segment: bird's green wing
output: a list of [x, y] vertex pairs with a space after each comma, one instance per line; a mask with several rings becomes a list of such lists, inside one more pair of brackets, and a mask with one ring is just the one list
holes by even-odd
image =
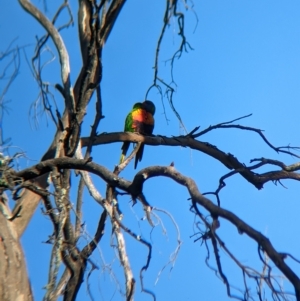
[[[127, 132], [135, 132], [136, 130], [133, 125], [133, 117], [135, 112], [142, 108], [143, 104], [139, 102], [137, 103], [135, 103], [132, 109], [128, 114], [125, 120], [124, 131]], [[130, 142], [124, 142], [121, 149], [122, 149], [122, 155], [121, 153], [120, 163], [122, 163], [124, 161], [125, 157], [130, 145]]]
[[131, 132], [133, 131], [132, 126], [133, 119], [132, 116], [132, 110], [127, 116], [125, 121], [124, 130], [126, 132]]

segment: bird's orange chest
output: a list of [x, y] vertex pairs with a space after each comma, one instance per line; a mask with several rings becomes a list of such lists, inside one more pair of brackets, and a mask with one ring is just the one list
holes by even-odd
[[137, 109], [139, 110], [135, 110], [132, 114], [133, 122], [134, 120], [133, 125], [137, 123], [141, 123], [149, 125], [153, 125], [154, 124], [154, 120], [152, 114], [142, 109]]

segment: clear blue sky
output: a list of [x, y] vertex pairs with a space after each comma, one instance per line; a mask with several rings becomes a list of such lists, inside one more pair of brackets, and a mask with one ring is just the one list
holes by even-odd
[[[218, 0], [212, 1], [194, 1], [194, 12], [186, 11], [186, 36], [194, 50], [184, 54], [175, 64], [174, 74], [177, 85], [174, 103], [188, 131], [199, 125], [204, 129], [210, 125], [231, 120], [253, 112], [252, 117], [238, 123], [262, 129], [270, 142], [277, 146], [289, 145], [300, 146], [299, 128], [300, 90], [300, 1], [250, 1]], [[103, 58], [104, 71], [102, 85], [104, 118], [97, 132], [114, 132], [123, 130], [124, 120], [133, 103], [142, 100], [153, 79], [154, 54], [163, 19], [164, 1], [149, 1], [131, 0], [126, 4], [104, 49]], [[155, 286], [156, 277], [176, 248], [176, 232], [169, 218], [162, 213], [158, 213], [168, 231], [166, 236], [159, 225], [152, 231], [153, 255], [151, 266], [144, 278], [146, 287], [155, 292], [158, 300], [227, 300], [225, 286], [205, 264], [206, 248], [189, 237], [193, 234], [194, 215], [189, 211], [188, 191], [166, 179], [154, 179], [145, 184], [145, 193], [151, 205], [167, 210], [172, 214], [179, 226], [182, 246], [172, 271], [168, 265]], [[292, 253], [297, 257], [300, 251], [300, 244], [295, 233], [299, 226], [299, 183], [283, 180], [284, 187], [268, 183], [260, 192], [237, 175], [226, 181], [227, 186], [221, 192], [221, 205], [238, 215], [257, 230], [267, 235], [277, 250]], [[11, 137], [13, 146], [11, 153], [22, 150], [26, 152], [26, 159], [19, 159], [19, 169], [37, 163], [51, 142], [55, 128], [45, 115], [38, 115], [39, 125], [36, 129], [33, 119], [29, 115], [31, 104], [37, 99], [38, 89], [21, 50], [21, 68], [18, 76], [6, 97], [9, 102], [9, 114], [5, 114], [3, 124], [5, 138]], [[140, 168], [150, 165], [169, 165], [173, 160], [178, 171], [195, 179], [201, 192], [214, 191], [218, 185], [218, 179], [228, 171], [224, 166], [201, 153], [178, 147], [147, 147]], [[41, 213], [40, 205], [22, 240], [27, 258], [28, 269], [36, 300], [41, 300], [44, 293], [42, 289], [47, 283], [47, 274], [50, 245], [44, 244], [52, 230], [50, 220]], [[296, 163], [295, 158], [274, 153], [255, 133], [224, 129], [209, 133], [201, 139], [215, 145], [223, 151], [232, 153], [242, 162], [247, 165], [252, 158], [265, 157], [283, 161], [287, 164]], [[4, 0], [0, 13], [1, 53], [15, 37], [19, 37], [13, 45], [23, 46], [29, 60], [33, 54], [36, 35], [41, 35], [43, 31], [36, 21], [21, 9], [16, 1]], [[115, 275], [123, 288], [123, 274], [114, 251], [110, 246], [110, 227], [91, 259], [101, 268], [93, 272], [90, 281], [93, 296], [97, 300], [123, 300], [116, 290], [117, 286], [109, 272], [110, 266], [117, 271]], [[257, 257], [257, 246], [225, 221], [221, 220], [221, 226], [218, 233], [243, 264], [255, 267], [260, 270], [262, 266]], [[164, 103], [169, 122], [166, 121], [160, 97], [154, 90], [149, 94], [157, 109], [154, 133], [166, 136], [184, 134], [166, 99]], [[176, 20], [172, 18], [162, 46], [159, 76], [170, 83], [169, 65], [165, 63], [177, 49], [180, 42]], [[146, 221], [141, 221], [143, 214], [139, 204], [131, 208], [130, 198], [125, 196], [120, 201], [125, 216], [124, 223], [146, 239], [150, 241], [150, 227]], [[152, 300], [147, 294], [140, 295], [139, 270], [146, 260], [146, 250], [126, 235], [128, 251], [137, 282], [136, 300]], [[81, 65], [76, 25], [62, 33], [70, 55], [73, 85]], [[94, 147], [92, 156], [94, 161], [111, 169], [118, 163], [121, 143]], [[84, 203], [84, 220], [86, 227], [80, 246], [93, 235], [101, 210], [86, 192]], [[221, 249], [224, 272], [233, 285], [242, 289], [242, 274]], [[44, 78], [53, 85], [61, 80], [57, 60], [45, 69]], [[89, 133], [94, 114], [94, 101], [89, 107], [83, 130], [85, 134]], [[130, 180], [135, 175], [132, 163], [122, 175]], [[78, 300], [88, 300], [85, 280]], [[101, 193], [105, 195], [105, 185], [98, 179], [94, 180]], [[62, 109], [63, 101], [59, 94], [55, 93], [57, 103]], [[49, 4], [48, 16], [52, 17], [56, 9]], [[71, 1], [76, 24], [77, 4]], [[291, 289], [287, 281], [282, 279], [284, 288]], [[43, 1], [35, 1], [35, 5], [42, 5]], [[0, 91], [5, 83], [0, 80]], [[291, 263], [298, 273], [300, 268]], [[212, 257], [210, 262], [215, 268], [215, 263]], [[252, 286], [253, 296], [256, 289]]]

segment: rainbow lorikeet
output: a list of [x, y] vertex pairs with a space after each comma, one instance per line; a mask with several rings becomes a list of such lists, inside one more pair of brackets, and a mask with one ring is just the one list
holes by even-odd
[[[154, 127], [154, 120], [153, 116], [155, 113], [155, 106], [152, 101], [147, 100], [142, 103], [141, 102], [135, 103], [130, 113], [126, 116], [124, 131], [129, 132], [136, 132], [145, 135], [151, 135], [153, 131]], [[135, 157], [135, 161], [134, 168], [136, 169], [138, 161], [141, 161], [143, 156], [144, 144], [141, 144], [139, 149]], [[122, 152], [120, 162], [121, 164], [124, 160], [130, 144], [130, 142], [124, 142], [122, 148]]]

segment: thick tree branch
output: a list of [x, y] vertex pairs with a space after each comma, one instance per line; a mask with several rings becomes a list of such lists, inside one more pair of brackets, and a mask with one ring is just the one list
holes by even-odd
[[[232, 154], [221, 151], [217, 147], [206, 142], [202, 142], [192, 138], [189, 135], [185, 136], [170, 137], [160, 136], [145, 136], [134, 133], [128, 133], [119, 132], [117, 133], [101, 134], [94, 138], [94, 145], [106, 144], [114, 142], [129, 141], [137, 143], [142, 142], [145, 144], [155, 146], [163, 145], [187, 147], [197, 150], [210, 156], [217, 160], [230, 169], [233, 169], [258, 189], [262, 189], [264, 184], [270, 181], [277, 181], [283, 179], [293, 179], [299, 181], [300, 179], [300, 175], [292, 171], [286, 169], [282, 170], [278, 170], [260, 174], [253, 172], [254, 168], [253, 166], [247, 166], [236, 158]], [[88, 143], [88, 138], [82, 138], [82, 146], [86, 146]], [[171, 162], [166, 162], [167, 164]]]
[[[41, 199], [41, 195], [32, 191], [28, 189], [25, 189], [21, 196], [20, 200], [18, 200], [14, 208], [13, 213], [17, 211], [20, 206], [22, 206], [18, 218], [14, 219], [13, 223], [17, 232], [18, 236], [21, 237], [25, 230]], [[47, 174], [43, 174], [42, 176], [35, 179], [31, 184], [37, 187], [38, 187], [38, 189], [47, 187], [47, 179], [48, 175]]]
[[111, 31], [116, 21], [118, 16], [126, 1], [127, 0], [113, 0], [109, 7], [109, 8], [105, 16], [104, 22], [99, 33], [100, 44], [102, 48], [103, 47], [108, 38]]
[[33, 297], [31, 289], [29, 280], [27, 276], [27, 271], [25, 261], [25, 257], [20, 243], [19, 238], [12, 223], [0, 212], [0, 254], [1, 258], [0, 271], [0, 300], [17, 300], [32, 301]]
[[287, 277], [294, 287], [297, 300], [300, 300], [300, 279], [290, 267], [285, 263], [284, 258], [281, 253], [275, 250], [269, 239], [246, 223], [233, 213], [216, 205], [211, 201], [202, 195], [193, 179], [184, 176], [178, 172], [172, 167], [149, 167], [138, 172], [133, 181], [131, 186], [134, 186], [137, 191], [141, 189], [145, 181], [153, 177], [161, 176], [168, 177], [187, 188], [192, 199], [193, 206], [197, 206], [199, 205], [203, 207], [213, 216], [223, 217], [235, 226], [236, 226], [239, 231], [246, 234], [255, 241], [256, 241], [260, 248], [268, 254], [268, 256], [283, 274]]
[[[199, 191], [194, 181], [190, 178], [184, 176], [175, 170], [173, 166], [167, 167], [152, 167], [146, 168], [137, 173], [132, 183], [118, 177], [107, 169], [89, 161], [67, 158], [59, 158], [40, 163], [34, 167], [17, 173], [11, 173], [17, 179], [31, 179], [31, 178], [46, 172], [55, 165], [59, 169], [68, 168], [81, 169], [96, 174], [106, 181], [110, 186], [117, 187], [130, 193], [135, 198], [142, 193], [143, 184], [147, 180], [153, 177], [163, 176], [168, 177], [187, 188], [191, 197], [194, 206], [200, 205], [206, 209], [213, 216], [221, 217], [227, 220], [237, 227], [240, 232], [246, 234], [258, 243], [258, 244], [268, 255], [268, 256], [289, 280], [294, 286], [297, 298], [300, 299], [300, 281], [298, 277], [286, 263], [285, 264], [284, 257], [277, 251], [276, 251], [270, 241], [263, 235], [254, 229], [234, 214], [231, 212], [213, 204], [210, 200], [204, 197]], [[115, 223], [115, 227], [119, 227]], [[117, 236], [120, 234], [119, 230]]]

